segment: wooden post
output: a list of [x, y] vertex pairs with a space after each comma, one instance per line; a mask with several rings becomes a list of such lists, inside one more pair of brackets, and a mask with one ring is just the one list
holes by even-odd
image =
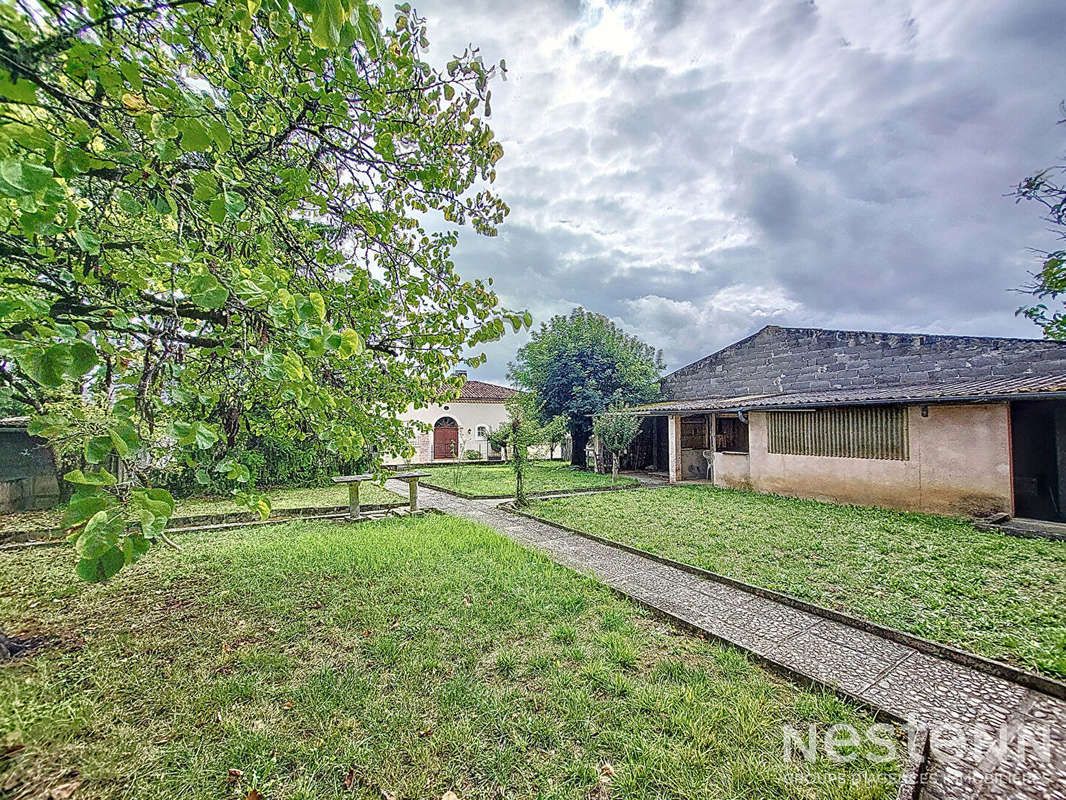
[[409, 504], [410, 512], [415, 513], [417, 510], [417, 500], [419, 477], [408, 479], [409, 493]]
[[360, 514], [360, 481], [353, 481], [348, 484], [349, 492], [349, 518], [354, 520], [359, 518]]
[[668, 415], [668, 452], [669, 456], [668, 473], [668, 481], [672, 484], [681, 481], [681, 444], [680, 439], [681, 419], [680, 415]]

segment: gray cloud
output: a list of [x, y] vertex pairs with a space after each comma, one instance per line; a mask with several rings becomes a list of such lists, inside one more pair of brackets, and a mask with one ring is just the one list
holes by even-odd
[[[483, 239], [466, 230], [454, 255], [463, 275], [493, 277], [506, 304], [529, 309], [539, 321], [578, 304], [602, 312], [664, 351], [671, 367], [680, 366], [769, 323], [1033, 336], [1039, 331], [1013, 313], [1021, 298], [1009, 290], [1024, 283], [1035, 263], [1028, 247], [1050, 246], [1052, 239], [1035, 207], [1018, 206], [1004, 195], [1019, 179], [1063, 155], [1064, 129], [1056, 126], [1057, 105], [1066, 93], [1062, 44], [1066, 7], [1060, 0], [920, 1], [888, 0], [871, 5], [842, 1], [753, 0], [749, 3], [631, 0], [513, 4], [435, 0], [418, 6], [430, 18], [431, 58], [440, 62], [473, 40], [487, 60], [508, 59], [509, 81], [494, 85], [492, 124], [506, 147], [496, 186], [513, 210], [498, 238]], [[524, 334], [491, 345], [479, 378], [500, 381]]]

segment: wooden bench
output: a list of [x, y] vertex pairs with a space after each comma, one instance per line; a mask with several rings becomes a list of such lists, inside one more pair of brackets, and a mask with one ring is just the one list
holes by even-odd
[[403, 480], [408, 483], [409, 491], [409, 505], [411, 513], [418, 510], [417, 500], [418, 484], [420, 478], [429, 477], [431, 473], [424, 471], [411, 471], [407, 472], [393, 474], [391, 477], [399, 480]]

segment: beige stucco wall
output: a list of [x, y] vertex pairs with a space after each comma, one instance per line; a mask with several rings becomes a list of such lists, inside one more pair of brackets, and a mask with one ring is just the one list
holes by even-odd
[[908, 406], [910, 458], [904, 461], [769, 454], [767, 450], [767, 413], [749, 412], [749, 457], [715, 454], [715, 484], [831, 501], [951, 514], [969, 515], [994, 511], [1012, 511], [1008, 404], [983, 405], [928, 405], [928, 417], [921, 416], [920, 406]]
[[[441, 417], [450, 416], [459, 424], [460, 455], [465, 450], [478, 450], [483, 458], [487, 458], [489, 450], [487, 438], [477, 436], [478, 426], [484, 426], [490, 431], [509, 421], [506, 402], [451, 402], [443, 405], [434, 405], [418, 409], [409, 409], [400, 418], [404, 422], [413, 421], [424, 422], [431, 426]], [[423, 463], [433, 461], [433, 434], [418, 432], [411, 441], [416, 453], [407, 460], [400, 454], [393, 454], [383, 459], [383, 463], [393, 465], [407, 462]]]

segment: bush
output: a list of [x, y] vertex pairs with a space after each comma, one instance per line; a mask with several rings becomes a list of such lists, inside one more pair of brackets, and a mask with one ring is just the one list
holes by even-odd
[[[257, 489], [314, 487], [324, 485], [335, 475], [363, 472], [370, 459], [358, 462], [345, 461], [327, 450], [316, 438], [300, 440], [277, 436], [249, 437], [247, 442], [228, 450], [228, 455], [248, 468]], [[219, 454], [212, 450], [200, 451], [186, 462], [178, 463], [163, 471], [158, 477], [158, 485], [165, 487], [177, 496], [205, 494], [227, 494], [234, 484], [221, 475], [210, 471], [210, 466], [218, 461]], [[197, 471], [207, 468], [208, 483], [203, 483], [204, 473], [197, 480]]]
[[482, 457], [480, 451], [469, 449], [464, 452], [464, 458], [467, 460], [480, 460]]

